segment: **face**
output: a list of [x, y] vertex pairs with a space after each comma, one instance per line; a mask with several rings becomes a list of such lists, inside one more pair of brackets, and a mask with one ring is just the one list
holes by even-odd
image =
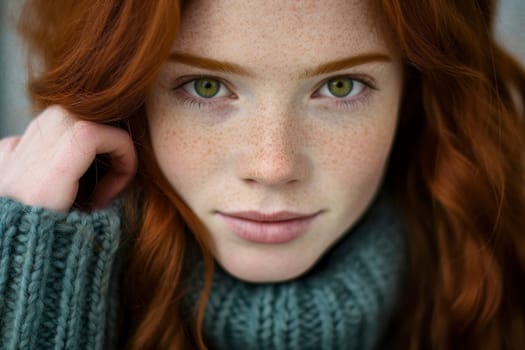
[[402, 66], [398, 55], [380, 31], [378, 21], [365, 1], [331, 0], [319, 1], [197, 0], [190, 3], [183, 14], [182, 24], [169, 60], [165, 63], [146, 101], [153, 150], [161, 169], [176, 191], [208, 229], [214, 245], [213, 253], [218, 263], [228, 272], [241, 279], [254, 282], [270, 282], [291, 279], [304, 273], [332, 246], [347, 233], [366, 210], [380, 187], [395, 132], [402, 85]]

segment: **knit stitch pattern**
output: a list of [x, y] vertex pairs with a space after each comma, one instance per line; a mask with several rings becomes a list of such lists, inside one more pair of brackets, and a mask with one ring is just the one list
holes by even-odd
[[90, 214], [77, 212], [65, 213], [52, 212], [41, 208], [26, 206], [8, 198], [0, 198], [0, 349], [102, 349], [115, 348], [116, 341], [115, 326], [117, 311], [118, 281], [116, 260], [120, 237], [120, 222], [119, 205], [115, 204], [110, 208]]
[[[406, 265], [406, 243], [400, 216], [386, 196], [382, 195], [354, 228], [305, 275], [297, 279], [281, 283], [257, 284], [240, 281], [217, 266], [214, 275], [214, 280], [204, 323], [204, 333], [211, 350], [365, 350], [376, 349], [385, 333], [398, 300]], [[196, 285], [201, 286], [203, 280], [195, 277]]]

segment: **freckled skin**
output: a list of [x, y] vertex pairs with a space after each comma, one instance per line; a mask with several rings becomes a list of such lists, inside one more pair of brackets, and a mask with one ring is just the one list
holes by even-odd
[[[336, 242], [345, 234], [364, 213], [380, 187], [396, 129], [402, 84], [402, 67], [398, 53], [388, 46], [365, 1], [332, 0], [316, 1], [197, 0], [190, 3], [183, 15], [182, 25], [173, 50], [234, 63], [254, 72], [253, 77], [208, 71], [178, 63], [166, 62], [150, 92], [146, 104], [155, 154], [162, 170], [172, 185], [209, 230], [215, 246], [214, 256], [227, 271], [241, 279], [258, 282], [280, 281], [294, 278], [305, 272]], [[322, 211], [304, 235], [286, 244], [256, 244], [241, 239], [230, 231], [222, 219], [214, 213], [218, 210], [224, 212], [247, 210], [270, 212], [285, 210], [304, 213]], [[221, 97], [215, 107], [198, 109], [183, 103], [171, 84], [177, 77], [207, 75], [226, 81], [235, 98]], [[369, 89], [358, 95], [350, 107], [338, 108], [336, 97], [314, 98], [315, 93], [327, 78], [349, 74], [364, 75], [373, 79], [376, 89]], [[365, 53], [382, 53], [391, 56], [391, 62], [373, 62], [317, 77], [301, 78], [303, 72], [324, 63]]]

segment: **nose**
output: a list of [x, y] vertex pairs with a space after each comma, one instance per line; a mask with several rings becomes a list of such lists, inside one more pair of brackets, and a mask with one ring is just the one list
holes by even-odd
[[244, 137], [245, 145], [243, 155], [238, 160], [238, 175], [244, 182], [268, 186], [279, 186], [297, 183], [306, 179], [310, 172], [309, 162], [305, 150], [305, 131], [300, 119], [288, 111], [278, 111], [274, 109], [270, 112], [267, 108], [266, 113], [259, 113], [252, 119], [253, 125]]

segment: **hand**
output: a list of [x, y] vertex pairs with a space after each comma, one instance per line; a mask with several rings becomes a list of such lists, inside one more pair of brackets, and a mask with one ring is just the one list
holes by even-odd
[[98, 153], [107, 155], [110, 165], [108, 172], [98, 181], [89, 202], [93, 208], [103, 208], [130, 183], [136, 171], [137, 161], [132, 139], [125, 131], [114, 127], [80, 120], [60, 106], [51, 106], [32, 121], [21, 136], [10, 137], [0, 140], [0, 196], [12, 198], [25, 204], [65, 212], [69, 211], [75, 200], [78, 191], [80, 179], [94, 161]]

